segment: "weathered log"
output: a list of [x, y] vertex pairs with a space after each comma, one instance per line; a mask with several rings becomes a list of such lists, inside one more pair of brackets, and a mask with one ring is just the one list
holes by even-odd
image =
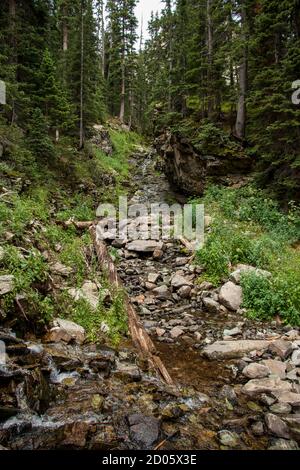
[[[173, 381], [159, 356], [154, 344], [144, 328], [134, 307], [129, 298], [127, 293], [125, 299], [128, 318], [129, 328], [132, 340], [134, 344], [140, 353], [148, 362], [150, 368], [154, 369], [167, 384], [172, 385]], [[102, 269], [106, 271], [110, 282], [118, 288], [124, 287], [122, 282], [119, 276], [115, 265], [108, 251], [105, 243], [97, 238], [96, 228], [93, 226], [89, 228], [94, 244], [98, 259], [101, 265]]]

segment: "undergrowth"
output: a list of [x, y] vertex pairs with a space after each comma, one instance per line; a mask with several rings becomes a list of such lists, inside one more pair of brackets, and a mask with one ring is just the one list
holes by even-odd
[[285, 323], [300, 324], [300, 260], [299, 251], [295, 248], [300, 238], [300, 209], [291, 201], [289, 211], [285, 213], [281, 211], [277, 202], [269, 198], [264, 191], [249, 186], [239, 189], [233, 189], [212, 186], [206, 193], [203, 199], [192, 201], [204, 203], [206, 212], [214, 218], [210, 233], [206, 234], [206, 242], [203, 249], [197, 251], [197, 262], [206, 269], [201, 280], [208, 280], [216, 286], [226, 279], [236, 264], [247, 264], [271, 271], [272, 279], [267, 279], [252, 274], [243, 276], [244, 304], [252, 318], [269, 319], [279, 315]]
[[[13, 320], [27, 327], [31, 325], [36, 332], [43, 331], [44, 326], [57, 316], [68, 318], [82, 325], [86, 330], [88, 340], [97, 341], [101, 336], [101, 326], [104, 322], [109, 330], [106, 334], [115, 345], [127, 331], [127, 318], [124, 306], [124, 292], [111, 292], [111, 303], [105, 305], [101, 300], [101, 290], [97, 309], [93, 310], [85, 300], [75, 301], [68, 293], [69, 288], [80, 288], [85, 280], [90, 280], [108, 288], [104, 274], [100, 272], [98, 262], [93, 252], [91, 239], [88, 232], [79, 233], [73, 226], [65, 227], [61, 223], [71, 219], [81, 221], [94, 220], [97, 207], [101, 201], [114, 202], [117, 196], [130, 179], [129, 156], [141, 142], [141, 138], [133, 133], [111, 130], [111, 136], [114, 147], [114, 154], [109, 158], [97, 150], [90, 152], [88, 144], [86, 151], [81, 153], [74, 149], [70, 141], [62, 141], [57, 145], [55, 162], [38, 162], [24, 145], [22, 132], [16, 128], [10, 129], [0, 127], [1, 134], [12, 142], [0, 166], [0, 182], [2, 189], [0, 200], [0, 275], [14, 275], [14, 290], [0, 299], [0, 320], [4, 322]], [[51, 264], [55, 262], [59, 262], [72, 270], [67, 277], [56, 278], [51, 271]], [[105, 183], [105, 177], [111, 186]], [[108, 175], [114, 175], [113, 180]]]

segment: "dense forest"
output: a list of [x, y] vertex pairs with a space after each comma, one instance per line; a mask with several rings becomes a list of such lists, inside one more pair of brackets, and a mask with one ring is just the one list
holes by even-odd
[[[137, 1], [88, 1], [12, 1], [1, 1], [1, 79], [7, 83], [7, 104], [0, 114], [4, 123], [18, 125], [25, 130], [29, 146], [37, 155], [46, 152], [52, 159], [59, 136], [77, 136], [79, 148], [83, 146], [92, 124], [103, 122], [108, 114], [119, 118], [133, 128], [151, 134], [156, 124], [162, 127], [170, 126], [184, 130], [196, 141], [201, 132], [216, 140], [231, 134], [245, 145], [249, 154], [257, 162], [262, 184], [274, 184], [281, 197], [299, 198], [299, 107], [292, 103], [293, 84], [298, 78], [300, 67], [299, 49], [300, 7], [298, 1], [269, 2], [252, 0], [192, 2], [188, 0], [166, 1], [162, 12], [153, 16], [149, 25], [150, 38], [144, 41], [142, 35], [138, 40], [137, 21], [134, 12]], [[37, 133], [43, 132], [43, 126], [47, 131], [37, 148], [34, 142]], [[157, 106], [161, 107], [159, 122], [153, 123]]]
[[[131, 0], [0, 0], [0, 450], [54, 449], [110, 451], [115, 450], [299, 450], [300, 352], [300, 0], [162, 0], [160, 10], [152, 13], [148, 24], [136, 16], [138, 4], [146, 10], [145, 1]], [[193, 225], [202, 207], [202, 246], [184, 234], [176, 238], [174, 207], [180, 211], [189, 206]], [[149, 233], [150, 219], [143, 213], [158, 203], [171, 210], [164, 228], [164, 211], [158, 212], [157, 231]], [[108, 207], [120, 217], [119, 200], [124, 199], [137, 211], [116, 222], [116, 233]]]

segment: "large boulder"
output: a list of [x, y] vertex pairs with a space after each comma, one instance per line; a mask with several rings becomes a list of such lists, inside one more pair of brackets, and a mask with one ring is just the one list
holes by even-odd
[[222, 287], [219, 294], [219, 299], [220, 303], [230, 310], [232, 311], [236, 311], [241, 307], [242, 301], [242, 288], [239, 286], [230, 281], [223, 285]]
[[252, 395], [264, 393], [270, 393], [274, 394], [284, 392], [289, 392], [292, 390], [292, 386], [290, 383], [283, 381], [277, 377], [272, 377], [267, 378], [257, 379], [250, 380], [242, 389], [243, 393], [248, 395]]
[[126, 249], [129, 251], [137, 252], [142, 253], [152, 253], [156, 250], [162, 250], [163, 248], [163, 243], [161, 242], [156, 241], [152, 240], [136, 240], [131, 242], [126, 245]]
[[224, 145], [216, 145], [214, 149], [207, 148], [207, 152], [203, 150], [196, 149], [189, 139], [180, 135], [166, 131], [157, 138], [155, 142], [155, 146], [158, 152], [163, 158], [165, 173], [171, 183], [182, 191], [188, 194], [198, 195], [202, 195], [208, 181], [216, 183], [230, 183], [236, 180], [241, 181], [243, 175], [249, 174], [252, 168], [253, 161], [245, 155], [244, 151], [237, 143], [231, 143], [238, 148], [233, 152], [231, 147], [224, 148]]
[[237, 341], [218, 341], [212, 344], [207, 346], [203, 349], [202, 354], [209, 359], [213, 360], [218, 359], [230, 359], [239, 358], [250, 352], [255, 350], [259, 351], [263, 350], [267, 350], [271, 342], [267, 340], [239, 340]]

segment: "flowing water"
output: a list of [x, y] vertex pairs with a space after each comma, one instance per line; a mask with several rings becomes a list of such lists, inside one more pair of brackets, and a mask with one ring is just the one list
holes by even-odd
[[[181, 297], [176, 293], [161, 299], [154, 298], [146, 284], [148, 275], [155, 272], [160, 279], [159, 284], [169, 286], [172, 274], [180, 269], [194, 283], [199, 275], [197, 268], [189, 261], [179, 267], [177, 258], [188, 258], [184, 248], [178, 241], [167, 240], [162, 258], [154, 259], [150, 256], [129, 254], [123, 249], [119, 249], [120, 261], [118, 267], [126, 288], [174, 381], [174, 387], [166, 386], [148, 371], [143, 361], [139, 359], [130, 341], [126, 341], [116, 350], [97, 345], [78, 346], [57, 344], [43, 345], [38, 342], [24, 345], [25, 355], [11, 355], [7, 371], [0, 371], [1, 400], [0, 413], [0, 444], [13, 449], [151, 449], [163, 440], [162, 449], [262, 449], [268, 446], [268, 437], [253, 434], [252, 425], [263, 421], [264, 409], [239, 394], [243, 381], [239, 375], [236, 361], [208, 361], [202, 357], [201, 350], [205, 345], [222, 338], [224, 329], [240, 325], [246, 337], [254, 336], [264, 330], [264, 325], [249, 322], [235, 314], [218, 315], [205, 312], [197, 298]], [[149, 205], [154, 202], [185, 203], [185, 198], [172, 190], [164, 176], [155, 169], [155, 153], [133, 157], [137, 189], [130, 202], [134, 204], [143, 203]], [[176, 326], [184, 331], [177, 338], [170, 333]]]

